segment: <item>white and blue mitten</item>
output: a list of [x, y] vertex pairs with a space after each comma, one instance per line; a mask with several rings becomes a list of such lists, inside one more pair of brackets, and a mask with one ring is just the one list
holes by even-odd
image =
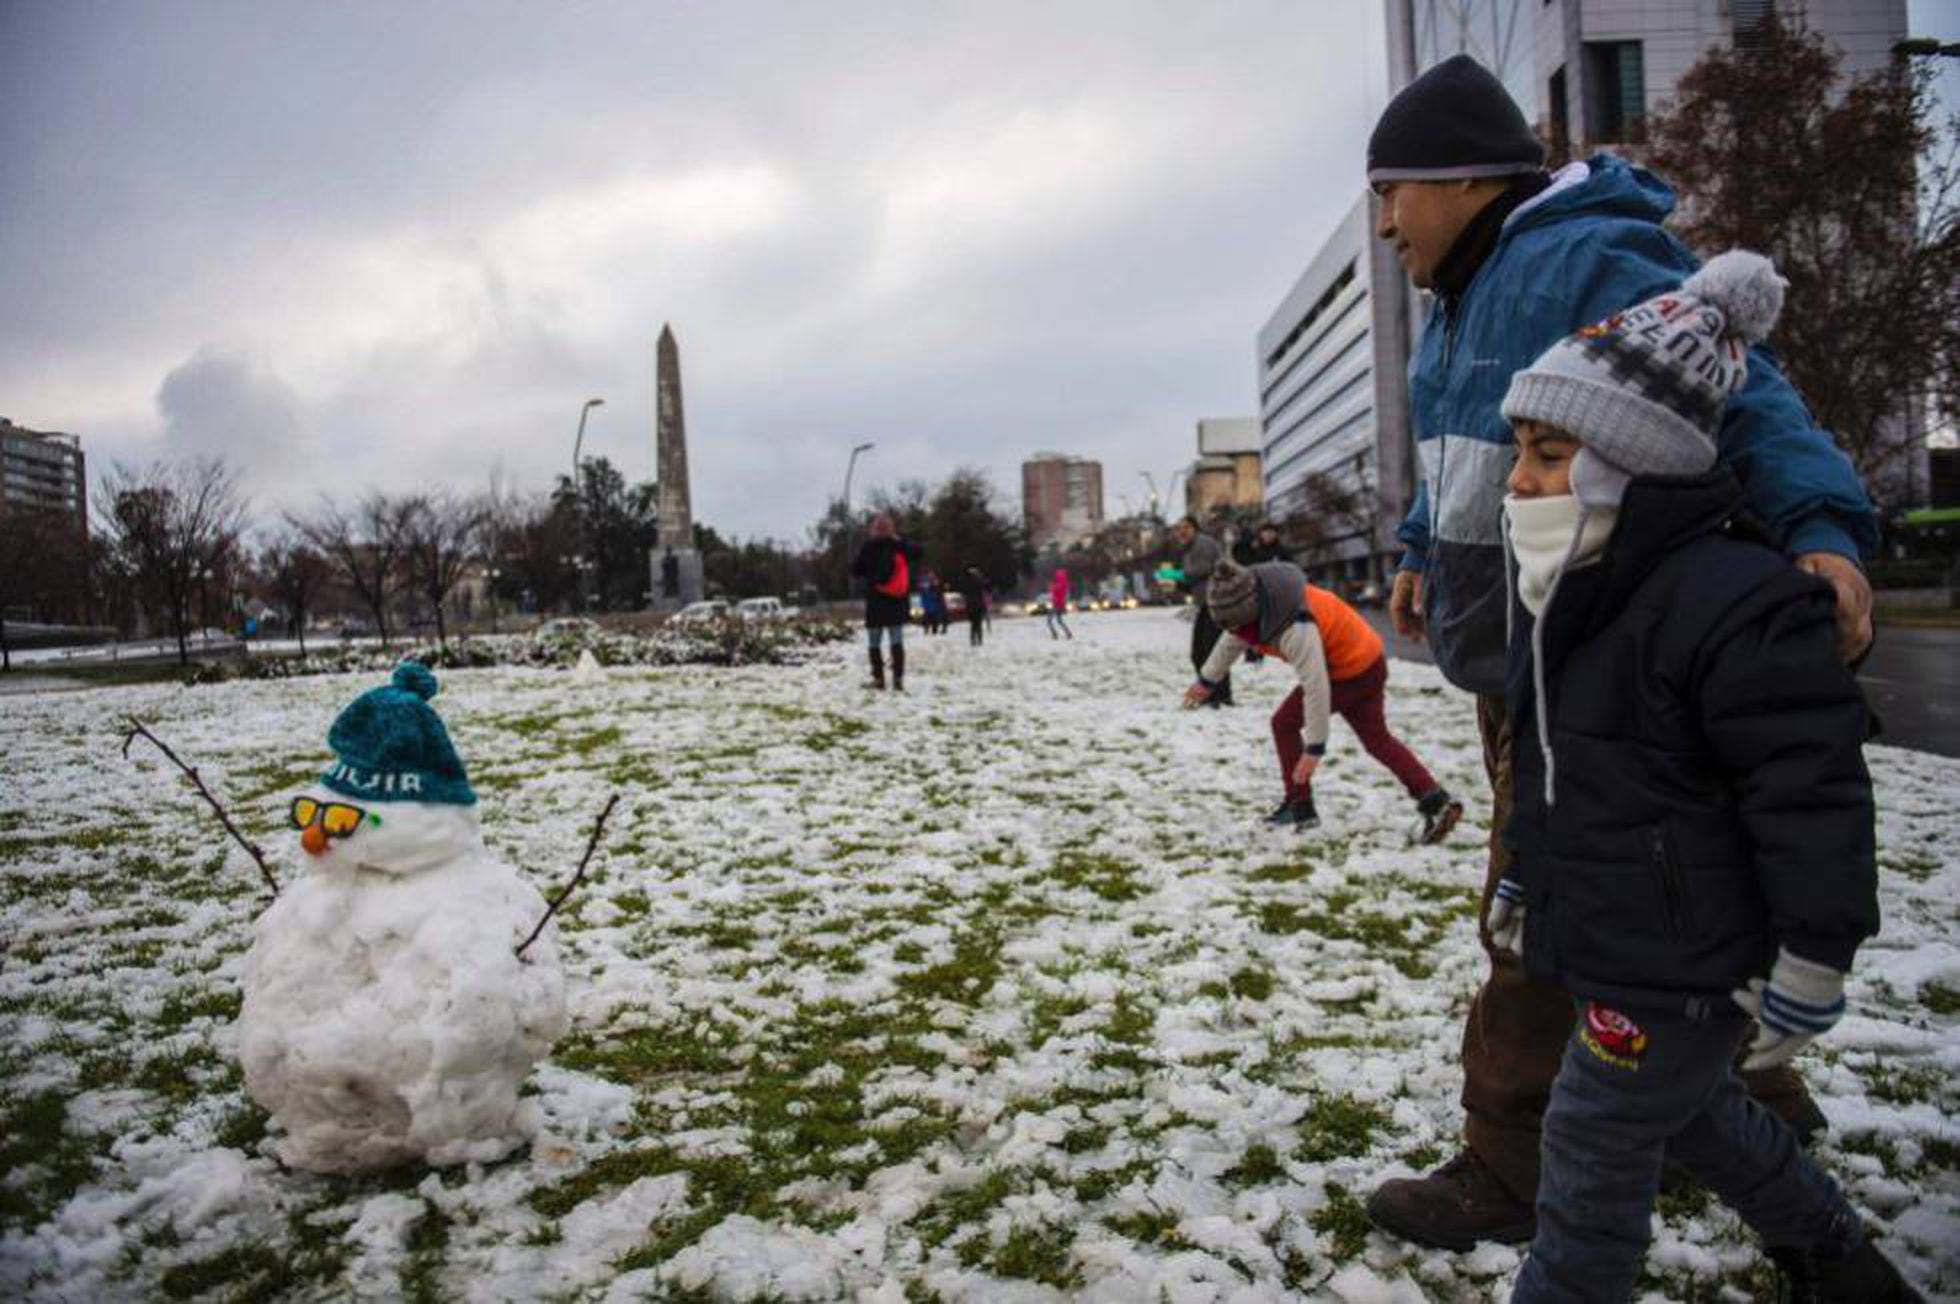
[[1488, 912], [1487, 925], [1494, 944], [1500, 949], [1521, 957], [1522, 937], [1526, 912], [1523, 886], [1509, 877], [1500, 879]]
[[1767, 979], [1753, 977], [1746, 988], [1731, 993], [1736, 1004], [1757, 1020], [1759, 1026], [1741, 1067], [1747, 1072], [1785, 1064], [1801, 1049], [1837, 1023], [1845, 1011], [1844, 974], [1827, 966], [1794, 955], [1781, 947]]

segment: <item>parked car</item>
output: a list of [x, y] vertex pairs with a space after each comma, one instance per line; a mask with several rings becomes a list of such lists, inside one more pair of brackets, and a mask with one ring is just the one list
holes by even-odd
[[673, 621], [678, 624], [688, 624], [707, 623], [727, 617], [730, 613], [729, 603], [720, 599], [705, 599], [687, 605], [674, 615]]
[[798, 609], [784, 604], [780, 598], [773, 596], [763, 596], [743, 599], [735, 605], [735, 615], [746, 620], [779, 620], [795, 615]]
[[601, 631], [601, 627], [589, 618], [565, 617], [544, 621], [534, 632], [534, 637], [539, 640], [559, 638], [570, 638], [582, 641], [596, 637]]

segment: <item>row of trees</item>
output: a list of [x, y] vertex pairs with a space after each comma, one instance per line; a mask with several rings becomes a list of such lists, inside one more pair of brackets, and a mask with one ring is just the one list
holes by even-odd
[[[548, 493], [523, 495], [496, 483], [481, 492], [364, 493], [254, 523], [232, 467], [207, 458], [115, 467], [102, 478], [93, 498], [93, 529], [85, 533], [72, 518], [49, 514], [0, 515], [0, 669], [11, 666], [6, 613], [24, 611], [31, 619], [153, 631], [174, 640], [182, 662], [200, 629], [235, 629], [252, 605], [275, 614], [301, 642], [316, 616], [354, 612], [387, 642], [407, 624], [427, 625], [445, 642], [455, 621], [487, 602], [493, 624], [499, 607], [533, 612], [634, 610], [648, 605], [657, 532], [655, 484], [630, 485], [604, 457], [583, 462], [577, 485], [563, 476]], [[1016, 523], [994, 507], [994, 493], [981, 472], [961, 469], [936, 489], [912, 482], [872, 500], [871, 510], [891, 510], [943, 571], [978, 564], [1000, 583], [1012, 584], [1027, 570], [1028, 551]], [[765, 593], [843, 596], [850, 591], [848, 565], [864, 524], [835, 502], [801, 549], [775, 540], [728, 540], [706, 525], [695, 529], [709, 592], [733, 597]]]

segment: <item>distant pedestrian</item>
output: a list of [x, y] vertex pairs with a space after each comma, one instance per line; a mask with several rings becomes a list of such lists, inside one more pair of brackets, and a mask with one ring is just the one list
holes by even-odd
[[906, 658], [902, 635], [910, 615], [911, 571], [918, 561], [918, 548], [900, 537], [892, 517], [881, 512], [870, 522], [868, 537], [851, 564], [851, 573], [866, 583], [865, 614], [872, 689], [883, 690], [887, 683], [883, 644], [890, 644], [891, 688], [902, 692]]
[[1242, 540], [1235, 549], [1235, 557], [1241, 565], [1250, 566], [1269, 561], [1288, 560], [1278, 525], [1270, 521], [1260, 522], [1250, 537]]
[[[1212, 573], [1226, 558], [1223, 548], [1215, 538], [1201, 532], [1195, 517], [1186, 515], [1173, 526], [1173, 536], [1182, 551], [1181, 569], [1183, 576], [1181, 586], [1196, 602], [1189, 658], [1195, 671], [1201, 672], [1219, 638], [1220, 630], [1206, 609], [1207, 588]], [[1228, 673], [1214, 687], [1207, 700], [1207, 705], [1217, 707], [1233, 705], [1231, 680]]]
[[1461, 817], [1462, 807], [1390, 731], [1385, 718], [1385, 691], [1388, 669], [1381, 639], [1354, 610], [1330, 592], [1308, 584], [1304, 572], [1289, 562], [1269, 562], [1247, 569], [1226, 562], [1212, 576], [1207, 602], [1223, 631], [1198, 680], [1186, 692], [1187, 705], [1202, 704], [1241, 652], [1254, 647], [1288, 662], [1300, 680], [1274, 713], [1271, 724], [1284, 793], [1281, 804], [1267, 818], [1267, 823], [1304, 830], [1319, 825], [1310, 782], [1327, 745], [1330, 712], [1345, 719], [1371, 756], [1388, 768], [1416, 801], [1421, 820], [1420, 842], [1439, 842]]
[[[1069, 578], [1065, 569], [1057, 568], [1053, 573], [1049, 589], [1049, 601], [1047, 613], [1047, 625], [1051, 638], [1065, 637], [1072, 641], [1072, 634], [1067, 627], [1064, 617], [1068, 602], [1070, 589]], [[1060, 636], [1056, 631], [1059, 626]]]
[[958, 590], [964, 601], [969, 628], [970, 645], [979, 647], [983, 644], [986, 618], [987, 594], [990, 586], [987, 577], [976, 567], [968, 567], [961, 578]]
[[922, 626], [928, 635], [945, 633], [946, 625], [946, 606], [943, 585], [936, 573], [927, 568], [919, 589], [921, 606]]

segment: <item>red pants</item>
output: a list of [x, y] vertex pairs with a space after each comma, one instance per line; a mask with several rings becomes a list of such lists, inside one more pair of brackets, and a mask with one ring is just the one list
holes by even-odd
[[[1421, 798], [1439, 786], [1419, 760], [1389, 731], [1385, 718], [1386, 659], [1378, 658], [1359, 675], [1330, 683], [1330, 711], [1348, 722], [1370, 755], [1389, 769], [1414, 798]], [[1297, 686], [1273, 713], [1271, 725], [1287, 800], [1310, 797], [1310, 787], [1296, 787], [1292, 780], [1293, 769], [1306, 749], [1301, 732], [1303, 721], [1303, 692]]]

